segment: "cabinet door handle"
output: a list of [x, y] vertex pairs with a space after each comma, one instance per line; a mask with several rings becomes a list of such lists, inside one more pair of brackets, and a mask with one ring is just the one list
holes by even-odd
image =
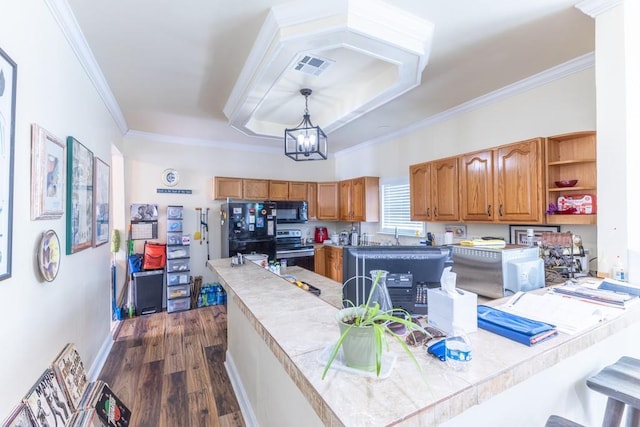
[[427, 208], [426, 214], [428, 218], [430, 215], [430, 208]]
[[489, 217], [492, 216], [492, 206], [493, 205], [489, 204], [487, 210], [487, 214]]
[[504, 216], [503, 210], [503, 206], [501, 203], [499, 206], [499, 216], [502, 216], [500, 217]]
[[437, 207], [434, 207], [434, 217], [437, 217], [438, 215], [437, 211]]

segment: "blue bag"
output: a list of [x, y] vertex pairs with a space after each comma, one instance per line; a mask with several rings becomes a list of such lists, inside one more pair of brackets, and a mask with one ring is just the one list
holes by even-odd
[[128, 259], [129, 269], [129, 273], [131, 274], [136, 273], [142, 271], [142, 268], [143, 254], [131, 254]]

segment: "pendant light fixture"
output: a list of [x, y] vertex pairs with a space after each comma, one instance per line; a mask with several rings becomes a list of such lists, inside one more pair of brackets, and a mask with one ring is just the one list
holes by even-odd
[[320, 160], [327, 160], [327, 137], [323, 130], [318, 126], [314, 126], [311, 121], [308, 108], [308, 98], [312, 91], [311, 89], [305, 88], [299, 91], [305, 98], [305, 108], [303, 118], [296, 128], [289, 129], [285, 129], [284, 135], [285, 155], [297, 161]]

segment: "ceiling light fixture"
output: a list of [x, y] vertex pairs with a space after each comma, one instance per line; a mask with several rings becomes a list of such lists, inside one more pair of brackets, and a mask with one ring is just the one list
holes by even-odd
[[295, 128], [289, 129], [285, 129], [284, 135], [285, 155], [297, 161], [320, 160], [327, 160], [327, 137], [323, 130], [318, 126], [314, 126], [311, 121], [308, 108], [308, 98], [312, 91], [311, 89], [305, 88], [299, 91], [305, 98], [305, 108], [302, 121]]

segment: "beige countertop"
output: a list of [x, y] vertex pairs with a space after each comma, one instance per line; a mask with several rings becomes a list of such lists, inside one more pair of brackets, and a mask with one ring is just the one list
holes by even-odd
[[385, 379], [371, 378], [331, 369], [325, 380], [321, 379], [323, 366], [318, 360], [318, 354], [338, 338], [338, 329], [333, 317], [340, 303], [341, 287], [339, 283], [297, 267], [289, 267], [286, 272], [321, 289], [321, 299], [297, 287], [280, 277], [251, 263], [240, 267], [231, 267], [228, 259], [209, 261], [209, 268], [216, 274], [228, 294], [228, 304], [236, 304], [300, 390], [324, 425], [340, 426], [417, 425], [438, 425], [485, 401], [624, 329], [640, 320], [640, 305], [635, 306], [613, 320], [606, 321], [582, 333], [574, 335], [561, 334], [545, 342], [529, 347], [481, 329], [469, 335], [473, 348], [473, 361], [466, 372], [454, 372], [442, 362], [424, 352], [423, 348], [415, 348], [414, 353], [422, 368], [422, 375], [397, 343], [389, 341], [391, 350], [397, 354], [397, 359], [390, 376]]

